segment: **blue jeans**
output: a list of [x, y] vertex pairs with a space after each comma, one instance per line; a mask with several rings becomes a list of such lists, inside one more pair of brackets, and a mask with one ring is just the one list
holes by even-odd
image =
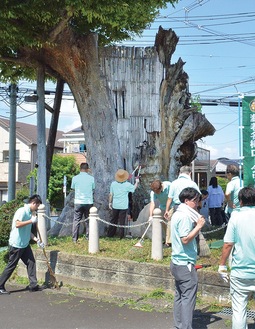
[[230, 291], [232, 302], [232, 309], [233, 313], [232, 318], [232, 329], [246, 329], [248, 328], [247, 323], [247, 306], [249, 295], [253, 292], [255, 292], [255, 279], [242, 279], [235, 277], [230, 276]]
[[187, 265], [177, 265], [170, 262], [170, 268], [171, 272], [175, 279], [175, 288], [174, 307], [174, 311], [173, 315], [174, 319], [174, 329], [192, 329], [193, 312], [194, 312], [196, 301], [196, 297], [198, 285], [198, 279], [196, 270], [193, 264], [189, 264], [191, 268], [190, 271]]

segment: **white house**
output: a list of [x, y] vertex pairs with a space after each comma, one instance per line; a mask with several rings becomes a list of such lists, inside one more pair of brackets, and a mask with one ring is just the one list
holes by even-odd
[[[17, 122], [16, 125], [16, 190], [27, 184], [27, 177], [30, 171], [33, 170], [37, 161], [37, 126], [25, 123]], [[9, 160], [9, 120], [4, 119], [0, 118], [0, 206], [3, 201], [7, 201], [8, 197], [8, 182]], [[64, 132], [58, 130], [57, 134], [55, 146], [55, 152], [63, 152], [63, 143], [58, 141], [62, 136]], [[46, 139], [48, 135], [49, 129], [46, 129]]]

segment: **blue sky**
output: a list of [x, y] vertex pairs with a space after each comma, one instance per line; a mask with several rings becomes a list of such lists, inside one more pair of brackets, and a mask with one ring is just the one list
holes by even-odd
[[238, 101], [238, 95], [251, 96], [255, 95], [255, 32], [254, 28], [255, 12], [255, 0], [202, 0], [198, 1], [182, 0], [173, 9], [170, 5], [167, 10], [161, 11], [160, 16], [144, 33], [144, 37], [136, 41], [133, 45], [152, 45], [159, 25], [166, 29], [172, 28], [179, 37], [179, 42], [172, 59], [172, 63], [176, 62], [180, 56], [186, 63], [184, 67], [189, 76], [189, 88], [193, 96], [198, 95], [203, 99], [216, 100], [222, 104], [217, 106], [203, 106], [203, 112], [216, 129], [214, 136], [205, 138], [197, 144], [202, 147], [210, 149], [212, 159], [220, 157], [239, 158], [239, 112], [238, 107], [228, 107], [229, 101]]
[[[169, 6], [166, 10], [162, 10], [158, 18], [144, 33], [142, 38], [138, 38], [133, 42], [125, 42], [126, 45], [143, 46], [153, 46], [159, 25], [167, 29], [172, 28], [180, 38], [174, 55], [172, 59], [172, 63], [176, 62], [180, 56], [186, 63], [184, 68], [189, 76], [189, 87], [192, 95], [199, 95], [201, 99], [222, 101], [222, 105], [214, 106], [203, 106], [203, 112], [216, 129], [214, 136], [205, 138], [197, 143], [200, 147], [211, 149], [211, 160], [220, 157], [239, 158], [239, 114], [238, 107], [231, 107], [227, 105], [231, 100], [238, 101], [238, 95], [243, 94], [249, 96], [255, 95], [255, 31], [254, 27], [255, 13], [255, 0], [181, 0], [175, 7]], [[65, 105], [62, 109], [59, 129], [67, 131], [80, 125], [80, 120], [74, 102], [66, 99]], [[18, 109], [18, 120], [26, 122], [36, 122], [35, 109], [35, 104], [23, 105], [24, 110]], [[0, 98], [0, 115], [9, 117], [3, 102]], [[22, 81], [21, 86], [25, 88], [31, 88], [31, 84]], [[55, 88], [48, 84], [47, 89]], [[47, 126], [50, 120], [48, 115], [47, 120]], [[72, 114], [72, 122], [69, 121]]]

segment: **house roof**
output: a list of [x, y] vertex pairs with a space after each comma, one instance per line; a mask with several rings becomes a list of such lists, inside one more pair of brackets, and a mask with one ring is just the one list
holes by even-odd
[[80, 127], [77, 127], [65, 133], [66, 134], [82, 133], [84, 133], [83, 127], [82, 126], [78, 126]]
[[[37, 145], [37, 126], [30, 124], [20, 122], [16, 122], [16, 137], [22, 141], [27, 145], [33, 145], [31, 144]], [[56, 141], [55, 143], [55, 147], [63, 149], [63, 143], [58, 141], [62, 136], [65, 133], [62, 131], [57, 131]], [[0, 126], [4, 129], [8, 131], [9, 129], [10, 122], [9, 120], [0, 118]], [[46, 128], [46, 138], [48, 138], [50, 128]]]
[[64, 157], [69, 156], [73, 156], [75, 159], [77, 164], [80, 165], [82, 163], [86, 162], [86, 154], [84, 153], [60, 153], [57, 155]]
[[238, 166], [239, 166], [239, 160], [237, 159], [219, 158], [218, 159], [210, 161], [211, 169], [212, 171], [215, 167], [216, 168], [216, 172], [224, 172], [225, 174], [226, 168], [227, 166], [231, 164]]

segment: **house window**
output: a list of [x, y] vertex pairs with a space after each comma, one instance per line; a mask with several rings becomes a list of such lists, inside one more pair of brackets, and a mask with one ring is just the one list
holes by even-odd
[[[3, 162], [9, 162], [9, 150], [4, 150], [3, 153]], [[20, 151], [18, 150], [16, 150], [16, 162], [20, 161], [19, 160], [20, 155]]]

